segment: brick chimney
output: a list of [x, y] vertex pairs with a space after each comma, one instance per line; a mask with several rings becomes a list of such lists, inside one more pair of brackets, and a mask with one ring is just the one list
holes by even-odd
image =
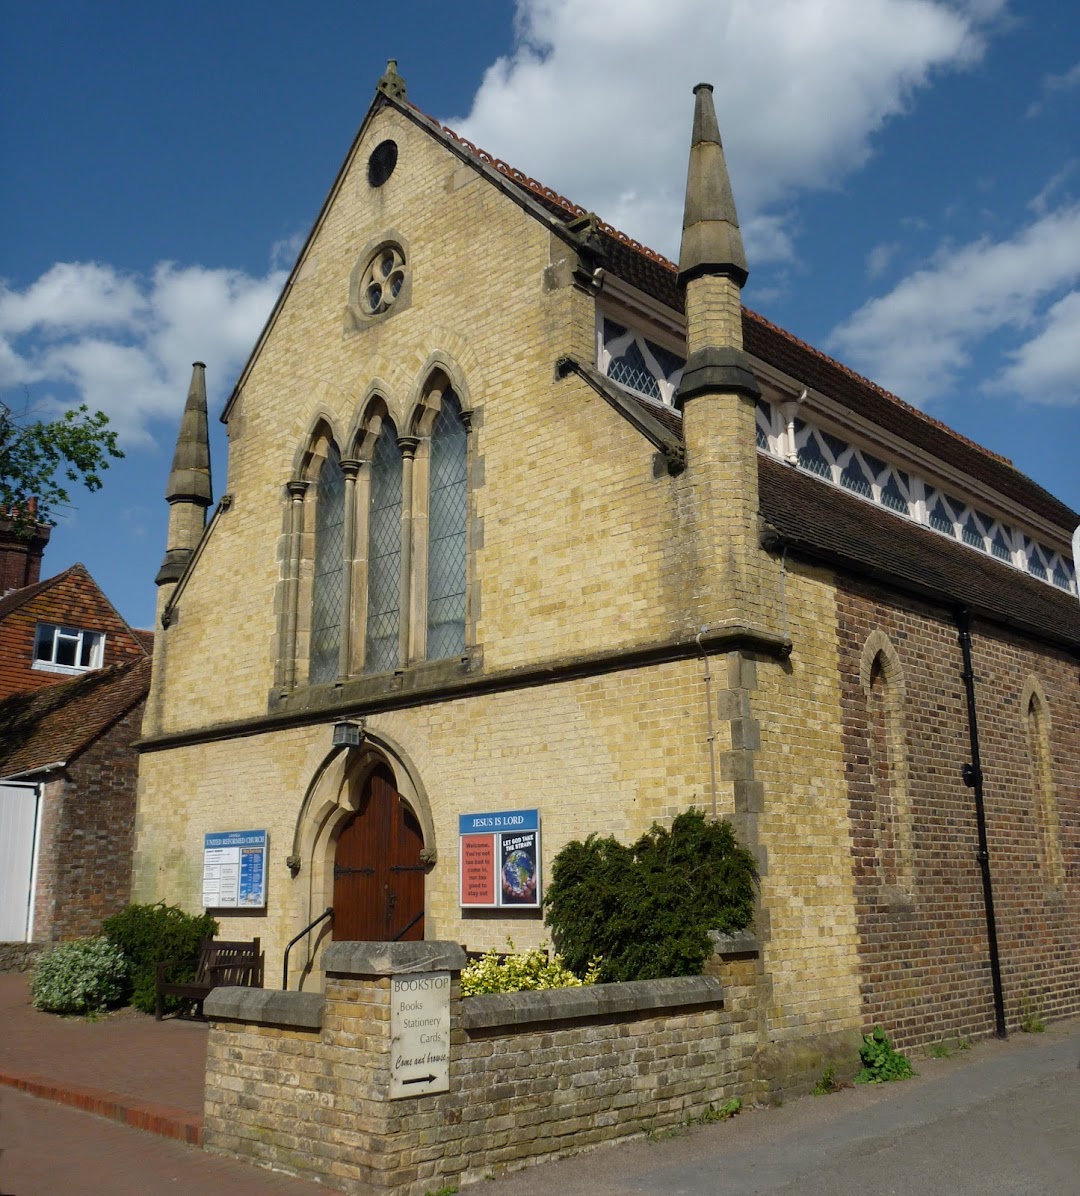
[[29, 524], [17, 529], [9, 518], [0, 517], [0, 596], [36, 583], [40, 580], [42, 555], [51, 535], [51, 527], [46, 524]]

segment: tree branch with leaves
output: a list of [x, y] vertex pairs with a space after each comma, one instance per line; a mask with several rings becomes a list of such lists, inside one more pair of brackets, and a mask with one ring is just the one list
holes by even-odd
[[6, 404], [0, 403], [0, 510], [18, 532], [30, 533], [36, 524], [55, 525], [55, 511], [72, 504], [69, 486], [82, 485], [92, 492], [102, 488], [102, 472], [109, 468], [110, 460], [122, 458], [125, 454], [118, 448], [116, 432], [109, 429], [107, 416], [101, 411], [91, 412], [85, 404], [67, 411], [55, 420], [31, 420], [17, 416]]

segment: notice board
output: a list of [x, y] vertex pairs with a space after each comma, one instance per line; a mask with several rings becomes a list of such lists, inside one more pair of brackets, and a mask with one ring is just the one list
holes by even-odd
[[208, 909], [241, 908], [260, 909], [266, 908], [268, 833], [265, 829], [208, 833], [204, 835], [203, 906]]
[[539, 908], [542, 900], [541, 871], [541, 845], [538, 810], [520, 810], [459, 815], [460, 904], [464, 908]]

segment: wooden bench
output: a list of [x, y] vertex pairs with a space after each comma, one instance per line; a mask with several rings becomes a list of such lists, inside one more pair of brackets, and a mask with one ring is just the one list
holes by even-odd
[[215, 987], [226, 986], [264, 987], [264, 955], [260, 950], [260, 938], [249, 941], [201, 940], [195, 979], [185, 983], [170, 983], [165, 979], [168, 969], [175, 966], [178, 961], [166, 961], [157, 964], [155, 1014], [157, 1020], [161, 1020], [164, 1012], [164, 997], [169, 996], [188, 998], [196, 1003], [198, 1016], [202, 1017], [202, 1002]]

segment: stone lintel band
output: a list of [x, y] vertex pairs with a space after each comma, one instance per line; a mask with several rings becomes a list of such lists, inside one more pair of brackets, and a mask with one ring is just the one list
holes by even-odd
[[744, 286], [748, 278], [748, 270], [733, 261], [723, 262], [701, 262], [680, 271], [677, 277], [677, 282], [680, 289], [684, 290], [691, 281], [705, 276], [718, 277], [726, 277], [734, 281], [740, 289]]
[[790, 638], [750, 625], [730, 623], [716, 627], [698, 639], [661, 641], [641, 648], [604, 651], [537, 665], [484, 674], [470, 671], [468, 662], [440, 662], [431, 666], [422, 665], [386, 675], [352, 678], [346, 684], [308, 687], [288, 694], [270, 693], [270, 710], [265, 716], [225, 721], [207, 726], [156, 735], [137, 741], [134, 746], [142, 753], [272, 732], [282, 729], [324, 723], [336, 717], [355, 717], [476, 696], [582, 679], [697, 657], [702, 649], [711, 652], [747, 651], [771, 659], [786, 660], [793, 650]]
[[735, 393], [754, 400], [761, 396], [761, 391], [750, 366], [749, 357], [740, 349], [725, 347], [710, 347], [692, 353], [685, 366], [675, 399], [676, 406], [681, 409], [687, 401], [702, 394]]

